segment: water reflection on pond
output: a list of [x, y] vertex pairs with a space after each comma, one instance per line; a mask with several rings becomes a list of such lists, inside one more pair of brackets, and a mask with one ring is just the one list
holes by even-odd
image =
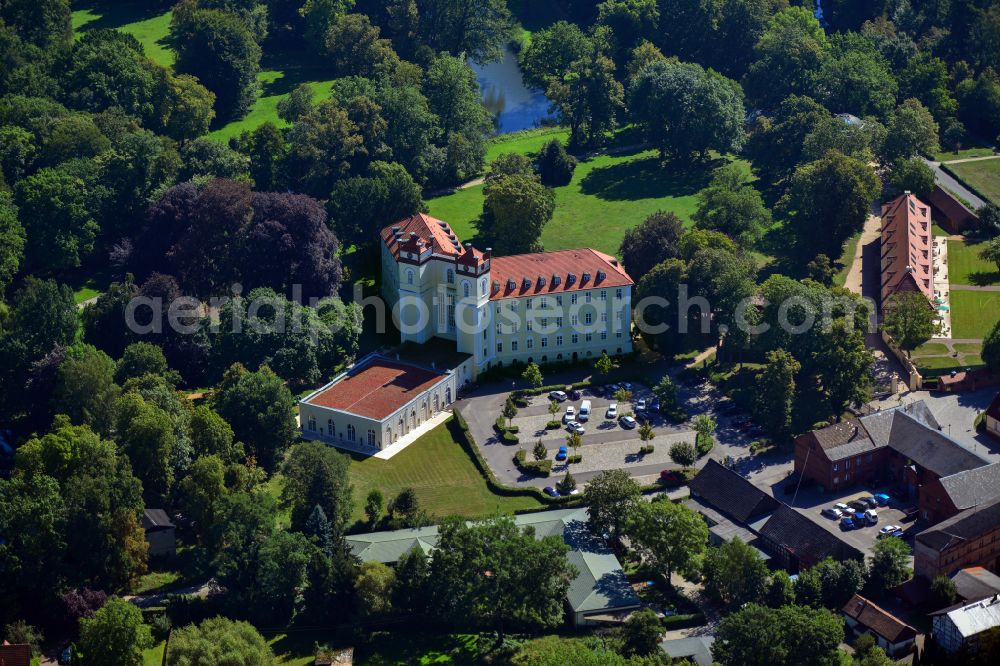
[[541, 90], [530, 89], [525, 86], [517, 62], [517, 56], [508, 46], [505, 50], [503, 61], [482, 65], [472, 62], [470, 64], [476, 74], [483, 96], [485, 105], [494, 116], [498, 133], [506, 133], [536, 127], [553, 116], [549, 112], [550, 103]]

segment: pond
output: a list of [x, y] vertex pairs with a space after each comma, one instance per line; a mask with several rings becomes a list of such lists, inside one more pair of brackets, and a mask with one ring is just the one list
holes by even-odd
[[501, 61], [482, 65], [470, 61], [470, 65], [475, 72], [483, 95], [484, 104], [494, 117], [497, 132], [502, 134], [535, 127], [541, 125], [544, 121], [554, 118], [549, 111], [550, 103], [542, 91], [525, 87], [517, 61], [517, 56], [508, 45]]

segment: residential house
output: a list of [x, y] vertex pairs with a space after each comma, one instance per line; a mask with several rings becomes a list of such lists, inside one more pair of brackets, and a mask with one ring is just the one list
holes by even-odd
[[956, 605], [932, 614], [933, 637], [937, 645], [948, 654], [953, 655], [964, 649], [972, 653], [977, 652], [979, 638], [984, 631], [1000, 626], [1000, 595], [985, 599]]
[[855, 594], [845, 605], [842, 610], [846, 626], [859, 636], [863, 634], [871, 634], [878, 644], [891, 658], [899, 658], [911, 651], [918, 633], [916, 629], [862, 596]]
[[170, 520], [165, 510], [146, 508], [141, 522], [149, 548], [148, 553], [150, 557], [172, 557], [176, 555], [175, 525]]
[[[549, 536], [560, 536], [570, 548], [566, 559], [579, 571], [567, 590], [566, 602], [571, 614], [573, 626], [583, 626], [604, 621], [618, 621], [629, 611], [640, 607], [641, 602], [632, 589], [617, 558], [587, 527], [587, 508], [572, 508], [516, 515], [513, 520], [521, 528], [531, 526], [539, 539]], [[362, 560], [393, 564], [415, 547], [430, 555], [438, 543], [438, 526], [429, 526], [421, 528], [348, 535], [345, 539], [353, 554]]]
[[685, 659], [699, 666], [712, 666], [714, 662], [711, 650], [714, 643], [714, 636], [708, 635], [702, 635], [661, 641], [660, 648], [673, 660], [681, 660]]

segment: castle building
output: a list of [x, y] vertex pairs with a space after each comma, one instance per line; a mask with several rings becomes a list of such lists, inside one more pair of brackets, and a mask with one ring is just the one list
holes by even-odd
[[606, 352], [610, 357], [631, 352], [631, 293], [634, 283], [617, 259], [590, 248], [494, 257], [490, 248], [480, 251], [467, 242], [463, 244], [447, 223], [420, 213], [381, 230], [382, 295], [405, 342], [423, 343], [435, 337], [454, 341], [457, 351], [471, 355], [473, 378], [488, 368], [513, 362], [540, 363], [593, 359]]

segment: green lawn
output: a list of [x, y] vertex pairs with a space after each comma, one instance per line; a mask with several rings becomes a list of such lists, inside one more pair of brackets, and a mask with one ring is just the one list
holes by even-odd
[[858, 244], [862, 233], [858, 232], [853, 235], [845, 242], [842, 253], [835, 265], [839, 266], [838, 272], [834, 277], [833, 283], [837, 286], [843, 287], [851, 267]]
[[969, 243], [965, 241], [950, 240], [947, 242], [948, 250], [949, 283], [953, 284], [982, 286], [1000, 284], [1000, 274], [995, 263], [980, 258], [979, 253], [984, 245], [980, 243]]
[[410, 487], [415, 489], [422, 508], [438, 518], [453, 514], [471, 518], [488, 516], [497, 512], [512, 513], [516, 510], [540, 507], [540, 503], [531, 497], [501, 497], [491, 492], [469, 456], [454, 439], [447, 423], [439, 426], [388, 460], [372, 458], [354, 459], [349, 467], [355, 502], [354, 519], [364, 519], [363, 504], [369, 491], [376, 488], [381, 490], [387, 502], [403, 488]]
[[164, 591], [175, 584], [181, 579], [181, 575], [179, 571], [150, 571], [141, 577], [132, 590], [132, 594], [140, 595]]
[[949, 354], [948, 346], [942, 343], [928, 342], [913, 350], [912, 356], [916, 357], [921, 356], [937, 356]]
[[995, 154], [991, 148], [987, 147], [974, 147], [955, 151], [943, 151], [936, 154], [934, 160], [945, 162], [953, 160], [966, 159], [970, 158], [991, 156]]
[[[591, 247], [613, 255], [617, 252], [625, 232], [657, 210], [672, 211], [687, 223], [696, 208], [696, 194], [708, 184], [712, 169], [722, 164], [722, 159], [684, 171], [669, 165], [663, 166], [654, 150], [612, 155], [601, 155], [580, 162], [569, 185], [555, 188], [556, 208], [553, 218], [546, 225], [541, 238], [545, 250]], [[430, 215], [449, 222], [461, 240], [473, 240], [475, 235], [474, 221], [481, 213], [483, 201], [483, 186], [477, 186], [428, 200]]]
[[962, 180], [980, 195], [996, 203], [1000, 202], [1000, 158], [994, 159], [952, 164], [948, 167]]
[[950, 299], [952, 322], [952, 338], [964, 338], [983, 339], [1000, 318], [1000, 292], [967, 291], [951, 290]]
[[317, 644], [336, 647], [350, 645], [354, 647], [354, 663], [360, 666], [369, 666], [395, 664], [472, 664], [479, 636], [472, 634], [436, 634], [424, 632], [394, 630], [390, 632], [377, 632], [371, 635], [369, 640], [361, 642], [356, 638], [340, 636], [335, 632], [323, 630], [305, 630], [301, 631], [275, 633], [263, 632], [276, 658], [276, 663], [285, 666], [309, 666], [314, 663]]
[[485, 161], [487, 165], [501, 154], [508, 153], [517, 153], [524, 154], [537, 153], [547, 143], [553, 139], [557, 139], [565, 144], [569, 136], [569, 130], [559, 127], [547, 127], [520, 131], [495, 137], [490, 141], [486, 152]]
[[143, 666], [161, 666], [163, 662], [165, 643], [165, 641], [161, 641], [151, 648], [144, 650], [143, 655]]
[[261, 84], [261, 93], [245, 117], [233, 121], [209, 133], [208, 138], [225, 141], [238, 136], [246, 131], [251, 131], [269, 121], [280, 127], [284, 127], [289, 124], [277, 116], [277, 106], [280, 100], [286, 97], [294, 87], [301, 83], [309, 83], [314, 90], [314, 100], [318, 102], [331, 97], [332, 79], [324, 79], [322, 75], [289, 68], [287, 69], [267, 69], [260, 72], [257, 79]]
[[73, 28], [78, 37], [84, 31], [100, 28], [115, 28], [135, 36], [143, 45], [146, 55], [155, 62], [168, 67], [173, 65], [175, 56], [168, 43], [169, 30], [171, 15], [170, 11], [161, 12], [158, 6], [149, 7], [149, 3], [138, 1], [113, 4], [105, 1], [92, 0], [88, 2], [74, 2], [74, 6], [81, 7], [73, 12], [72, 17]]

